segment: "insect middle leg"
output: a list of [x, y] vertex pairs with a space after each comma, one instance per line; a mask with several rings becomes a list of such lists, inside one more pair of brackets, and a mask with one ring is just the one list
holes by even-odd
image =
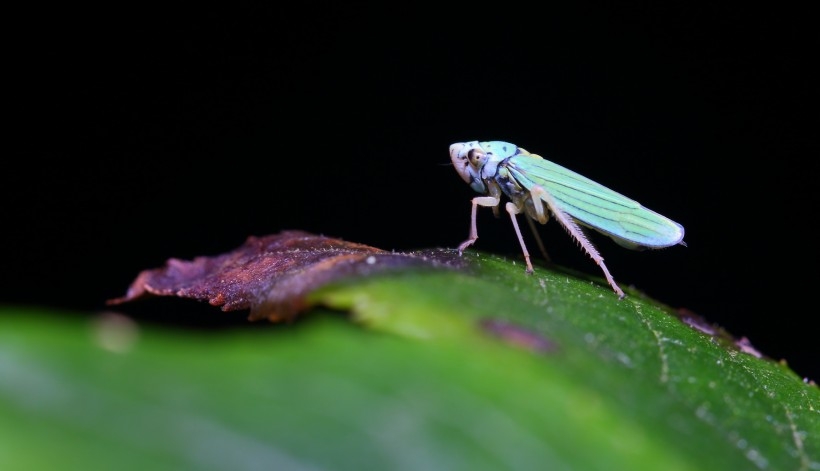
[[517, 215], [523, 211], [523, 208], [516, 206], [513, 202], [508, 202], [505, 207], [506, 210], [509, 214], [522, 249], [526, 264], [526, 273], [533, 273], [534, 271], [529, 254], [522, 236], [517, 220]]

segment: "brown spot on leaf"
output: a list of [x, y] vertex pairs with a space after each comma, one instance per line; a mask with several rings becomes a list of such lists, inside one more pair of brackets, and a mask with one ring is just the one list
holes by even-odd
[[110, 306], [153, 296], [173, 296], [206, 301], [227, 311], [250, 309], [250, 320], [269, 319], [273, 321], [288, 319], [308, 307], [306, 297], [310, 292], [330, 282], [352, 277], [364, 276], [388, 270], [418, 267], [454, 267], [463, 263], [454, 251], [437, 250], [406, 253], [394, 253], [365, 245], [299, 231], [286, 231], [262, 237], [249, 237], [243, 245], [230, 252], [214, 256], [199, 256], [190, 261], [170, 258], [163, 267], [141, 271], [131, 285], [124, 297], [108, 300]]
[[764, 355], [757, 350], [752, 344], [748, 338], [744, 336], [735, 342], [736, 346], [743, 352], [749, 354], [758, 358], [763, 358]]
[[676, 314], [679, 319], [691, 327], [710, 336], [718, 342], [728, 347], [734, 348], [744, 353], [760, 358], [768, 358], [753, 346], [748, 338], [744, 337], [738, 339], [717, 324], [710, 323], [703, 317], [689, 309], [685, 308], [678, 308]]
[[708, 335], [715, 336], [722, 334], [720, 327], [714, 324], [710, 323], [703, 317], [687, 308], [679, 308], [676, 313], [680, 320], [691, 327]]
[[482, 329], [494, 336], [499, 338], [505, 342], [524, 349], [539, 353], [552, 352], [557, 349], [555, 343], [542, 335], [527, 328], [503, 320], [495, 319], [485, 319], [480, 322]]

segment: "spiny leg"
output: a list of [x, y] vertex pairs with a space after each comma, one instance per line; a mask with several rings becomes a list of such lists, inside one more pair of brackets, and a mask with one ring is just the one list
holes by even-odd
[[529, 254], [522, 236], [517, 220], [516, 215], [520, 213], [523, 210], [511, 202], [508, 202], [505, 207], [510, 216], [524, 255], [526, 264], [526, 273], [533, 273], [534, 271]]
[[499, 197], [487, 196], [482, 197], [476, 197], [472, 199], [471, 222], [469, 238], [458, 246], [459, 256], [468, 247], [472, 245], [478, 239], [477, 230], [477, 210], [478, 206], [489, 207], [496, 209], [500, 202]]
[[540, 186], [536, 186], [532, 191], [533, 202], [537, 214], [543, 214], [543, 207], [540, 201], [544, 201], [549, 207], [553, 215], [580, 245], [602, 270], [607, 281], [619, 297], [619, 299], [623, 299], [625, 294], [616, 283], [606, 266], [603, 257], [599, 254], [597, 250], [587, 238], [580, 227], [576, 224], [572, 218], [557, 207], [553, 199], [549, 193], [543, 190]]

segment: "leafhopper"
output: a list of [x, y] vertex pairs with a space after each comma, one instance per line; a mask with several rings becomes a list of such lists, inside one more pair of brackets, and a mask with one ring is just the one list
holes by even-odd
[[602, 257], [584, 233], [582, 227], [593, 229], [609, 237], [623, 247], [634, 250], [657, 249], [685, 243], [683, 226], [660, 214], [646, 208], [637, 202], [579, 174], [510, 143], [502, 141], [471, 141], [450, 145], [450, 156], [456, 171], [471, 188], [482, 195], [472, 199], [470, 237], [458, 246], [459, 254], [478, 240], [476, 218], [478, 206], [491, 207], [497, 217], [502, 194], [509, 198], [504, 208], [510, 216], [525, 259], [527, 274], [534, 271], [516, 216], [523, 211], [545, 258], [549, 259], [532, 221], [545, 224], [551, 216], [561, 224], [602, 270], [609, 284], [621, 299], [626, 295], [612, 277]]

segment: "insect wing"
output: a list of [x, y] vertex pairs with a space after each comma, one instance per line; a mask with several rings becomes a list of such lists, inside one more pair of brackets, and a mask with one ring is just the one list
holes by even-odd
[[609, 236], [619, 244], [633, 249], [666, 247], [680, 243], [685, 232], [681, 225], [600, 184], [566, 168], [535, 155], [536, 154], [516, 156], [508, 160], [507, 167], [511, 174], [524, 188], [531, 189], [538, 185], [548, 192], [557, 207], [582, 224]]

